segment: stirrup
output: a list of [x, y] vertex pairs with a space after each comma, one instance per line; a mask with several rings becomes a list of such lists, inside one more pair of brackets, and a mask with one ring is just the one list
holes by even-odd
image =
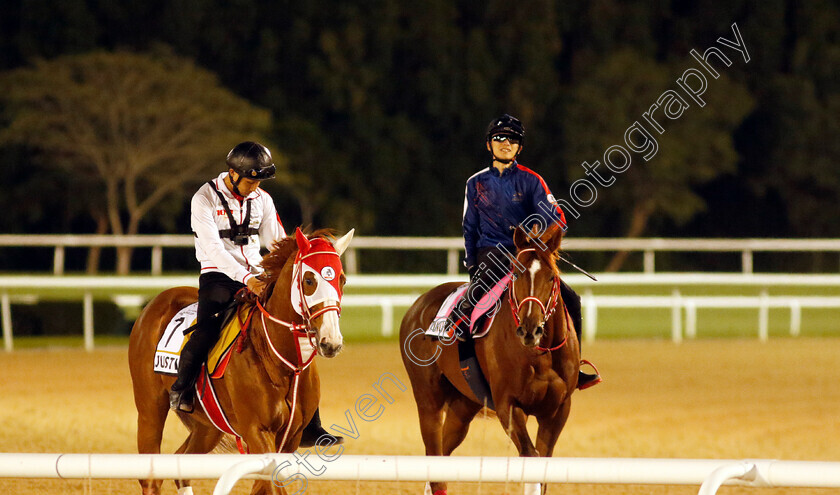
[[603, 380], [594, 364], [587, 360], [583, 359], [581, 361], [581, 365], [588, 365], [592, 367], [596, 373], [590, 374], [579, 371], [579, 375], [577, 389], [582, 390], [589, 388], [598, 384], [602, 382]]
[[188, 400], [189, 398], [188, 390], [182, 391], [177, 391], [171, 390], [169, 393], [169, 399], [170, 409], [190, 414], [194, 412], [194, 396], [192, 400]]

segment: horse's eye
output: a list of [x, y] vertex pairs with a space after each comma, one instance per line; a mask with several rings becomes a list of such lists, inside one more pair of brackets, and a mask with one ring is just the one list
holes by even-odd
[[314, 281], [310, 278], [305, 278], [307, 279], [304, 279], [305, 284], [310, 286], [314, 285]]

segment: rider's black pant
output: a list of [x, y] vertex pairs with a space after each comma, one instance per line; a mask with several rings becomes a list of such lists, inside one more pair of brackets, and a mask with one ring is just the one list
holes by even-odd
[[199, 280], [197, 322], [192, 334], [182, 350], [179, 360], [178, 378], [172, 390], [184, 390], [192, 386], [196, 379], [202, 363], [206, 360], [209, 351], [218, 339], [225, 311], [231, 304], [237, 291], [246, 286], [219, 272], [209, 272], [200, 275]]

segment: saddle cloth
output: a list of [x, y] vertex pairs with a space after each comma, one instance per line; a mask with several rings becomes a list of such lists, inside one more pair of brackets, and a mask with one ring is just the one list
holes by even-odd
[[[483, 337], [488, 331], [500, 307], [500, 302], [513, 273], [508, 273], [485, 294], [474, 307], [470, 319], [470, 332], [474, 339]], [[451, 338], [450, 329], [446, 328], [446, 321], [461, 299], [466, 293], [469, 284], [463, 284], [450, 293], [442, 304], [425, 333], [427, 335], [446, 339]], [[481, 328], [475, 328], [475, 322], [485, 314], [487, 315]]]
[[[177, 375], [179, 355], [182, 349], [192, 334], [184, 335], [183, 331], [195, 324], [198, 303], [194, 303], [179, 311], [166, 327], [157, 345], [154, 362], [154, 372], [169, 375]], [[224, 325], [219, 339], [210, 351], [208, 355], [206, 368], [211, 378], [220, 378], [224, 375], [231, 353], [233, 346], [241, 332], [242, 326], [241, 322], [246, 321], [248, 314], [252, 309], [249, 305], [240, 306], [238, 317], [234, 317]]]

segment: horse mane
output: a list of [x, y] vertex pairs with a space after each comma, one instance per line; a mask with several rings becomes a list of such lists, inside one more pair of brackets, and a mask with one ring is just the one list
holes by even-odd
[[[279, 277], [290, 256], [297, 251], [297, 244], [295, 235], [290, 235], [272, 244], [270, 251], [262, 259], [261, 266], [265, 272], [265, 278], [267, 285], [271, 287], [275, 284]], [[332, 244], [335, 239], [334, 231], [330, 229], [318, 229], [308, 234], [308, 228], [303, 231], [309, 240], [322, 239]], [[266, 295], [271, 292], [267, 290]]]

